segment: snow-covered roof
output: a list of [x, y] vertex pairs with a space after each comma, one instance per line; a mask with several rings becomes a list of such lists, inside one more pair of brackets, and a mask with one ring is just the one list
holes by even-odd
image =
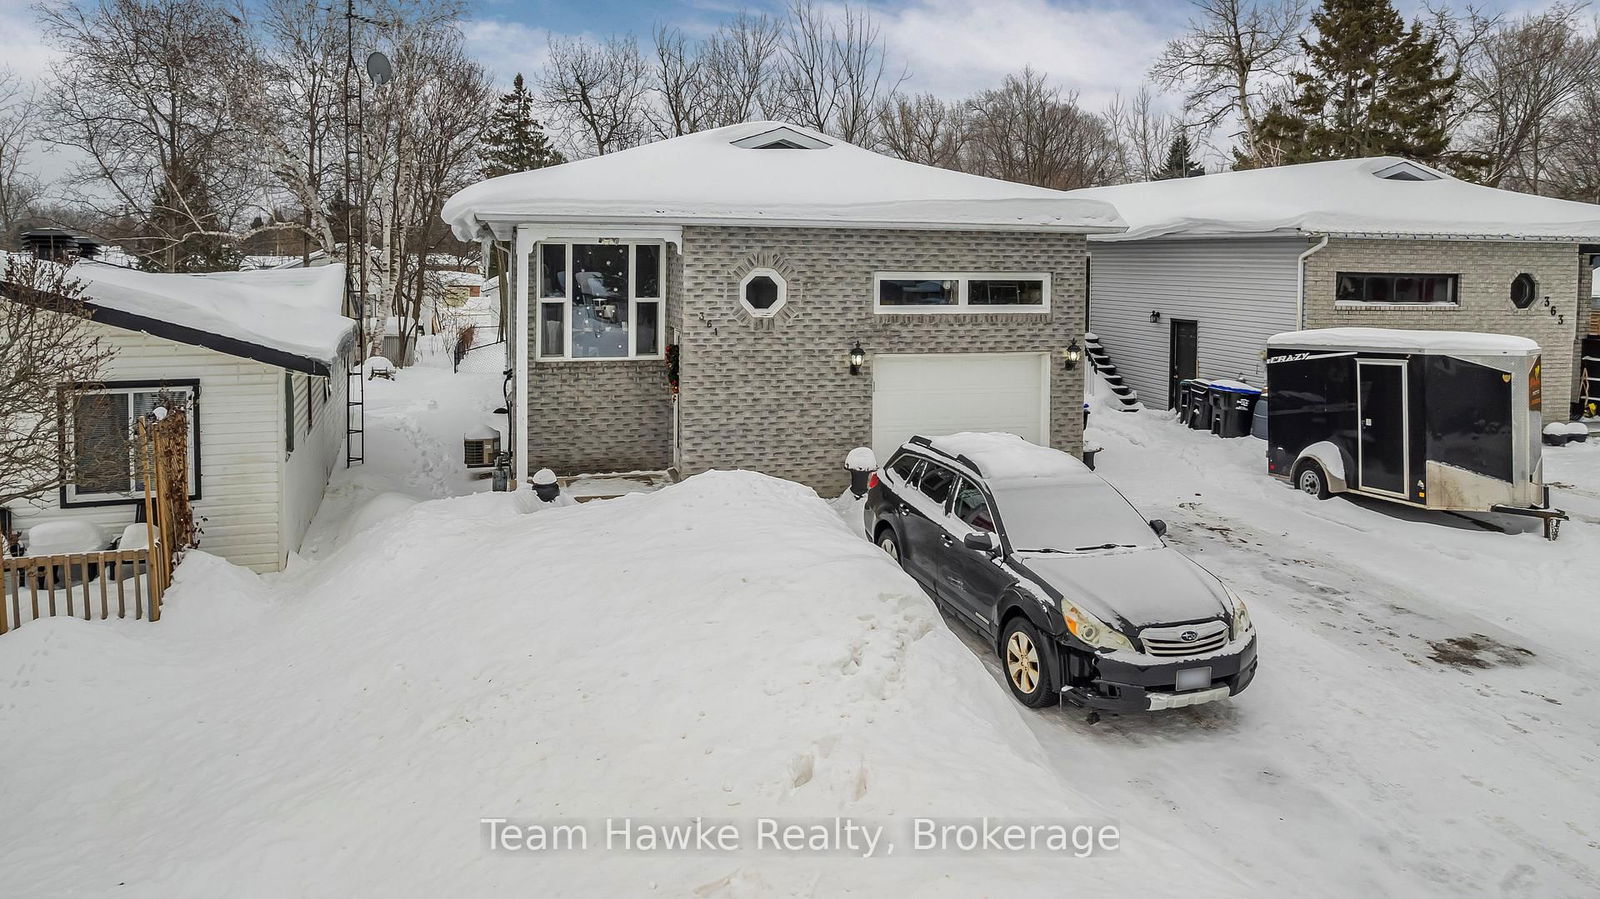
[[1268, 339], [1270, 349], [1306, 348], [1394, 352], [1424, 354], [1501, 355], [1524, 355], [1540, 352], [1540, 346], [1531, 339], [1509, 335], [1468, 332], [1364, 328], [1329, 328], [1280, 333]]
[[345, 277], [343, 264], [306, 268], [187, 274], [153, 273], [84, 261], [73, 267], [69, 275], [82, 285], [81, 299], [95, 310], [97, 320], [294, 369], [323, 375], [336, 362], [357, 324], [342, 314]]
[[1434, 169], [1396, 157], [1373, 157], [1213, 174], [1197, 177], [1069, 191], [1070, 196], [1112, 202], [1129, 225], [1124, 233], [1098, 236], [1095, 240], [1114, 241], [1169, 237], [1202, 237], [1286, 233], [1586, 241], [1600, 239], [1600, 206], [1502, 190], [1466, 182]]
[[798, 126], [775, 122], [752, 122], [696, 133], [605, 155], [490, 179], [461, 191], [447, 202], [441, 214], [462, 240], [476, 239], [485, 224], [503, 238], [511, 224], [525, 222], [683, 224], [729, 224], [1042, 230], [1087, 233], [1120, 231], [1124, 224], [1113, 207], [1096, 199], [1075, 198], [1063, 192], [935, 168], [892, 158]]
[[950, 456], [965, 457], [978, 467], [980, 473], [992, 484], [1023, 479], [1046, 479], [1052, 481], [1096, 481], [1100, 480], [1080, 460], [1061, 451], [1031, 443], [1016, 435], [1002, 432], [962, 432], [955, 434], [930, 438], [928, 443], [935, 449]]

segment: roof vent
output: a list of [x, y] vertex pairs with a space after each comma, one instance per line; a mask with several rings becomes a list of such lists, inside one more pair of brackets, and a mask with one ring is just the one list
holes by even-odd
[[1375, 176], [1386, 180], [1401, 181], [1429, 181], [1440, 180], [1440, 175], [1424, 167], [1408, 161], [1402, 161], [1377, 170], [1373, 172]]
[[733, 146], [749, 149], [828, 149], [832, 144], [790, 127], [780, 127], [774, 129], [745, 137], [731, 142]]

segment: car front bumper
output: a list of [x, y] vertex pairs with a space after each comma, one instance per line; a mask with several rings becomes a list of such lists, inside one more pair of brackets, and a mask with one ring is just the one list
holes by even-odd
[[[1105, 656], [1091, 656], [1063, 646], [1060, 651], [1071, 658], [1063, 658], [1063, 669], [1069, 672], [1069, 685], [1060, 690], [1063, 703], [1092, 710], [1122, 712], [1170, 709], [1202, 704], [1237, 695], [1250, 684], [1257, 670], [1257, 642], [1253, 634], [1242, 648], [1194, 658], [1148, 663], [1126, 661]], [[1180, 692], [1175, 689], [1178, 670], [1209, 666], [1212, 679], [1207, 687]]]

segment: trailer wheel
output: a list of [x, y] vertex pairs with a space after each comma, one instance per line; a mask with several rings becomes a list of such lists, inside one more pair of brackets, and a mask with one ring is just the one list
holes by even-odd
[[1294, 477], [1294, 485], [1301, 491], [1322, 500], [1330, 498], [1331, 494], [1325, 473], [1319, 463], [1307, 460], [1300, 465]]

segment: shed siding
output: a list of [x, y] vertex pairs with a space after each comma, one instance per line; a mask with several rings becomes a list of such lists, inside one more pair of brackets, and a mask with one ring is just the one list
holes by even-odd
[[[201, 384], [198, 404], [202, 499], [194, 507], [202, 529], [200, 548], [258, 572], [277, 570], [281, 563], [279, 552], [279, 485], [282, 444], [283, 369], [139, 333], [97, 325], [118, 353], [105, 374], [106, 380], [167, 381], [197, 378]], [[16, 503], [17, 526], [24, 529], [43, 522], [68, 518], [93, 521], [104, 527], [108, 541], [135, 520], [135, 504], [61, 509], [54, 491], [35, 505]]]
[[[331, 473], [338, 463], [346, 434], [348, 379], [342, 362], [334, 367], [331, 377], [325, 379], [302, 375], [296, 376], [306, 382], [305, 402], [309, 402], [312, 415], [310, 429], [305, 428], [308, 416], [305, 408], [297, 406], [296, 450], [284, 461], [280, 551], [282, 557], [299, 550], [305, 533], [320, 504]], [[323, 394], [326, 387], [328, 394], [324, 401]]]
[[[1198, 321], [1198, 373], [1203, 377], [1240, 379], [1257, 385], [1266, 383], [1261, 354], [1270, 335], [1296, 328], [1295, 315], [1299, 257], [1310, 245], [1304, 238], [1287, 238], [1160, 240], [1129, 242], [1090, 242], [1091, 269], [1089, 327], [1100, 339], [1118, 369], [1148, 407], [1165, 409], [1168, 395], [1170, 322], [1176, 318]], [[1151, 311], [1161, 312], [1160, 321], [1150, 321]]]

